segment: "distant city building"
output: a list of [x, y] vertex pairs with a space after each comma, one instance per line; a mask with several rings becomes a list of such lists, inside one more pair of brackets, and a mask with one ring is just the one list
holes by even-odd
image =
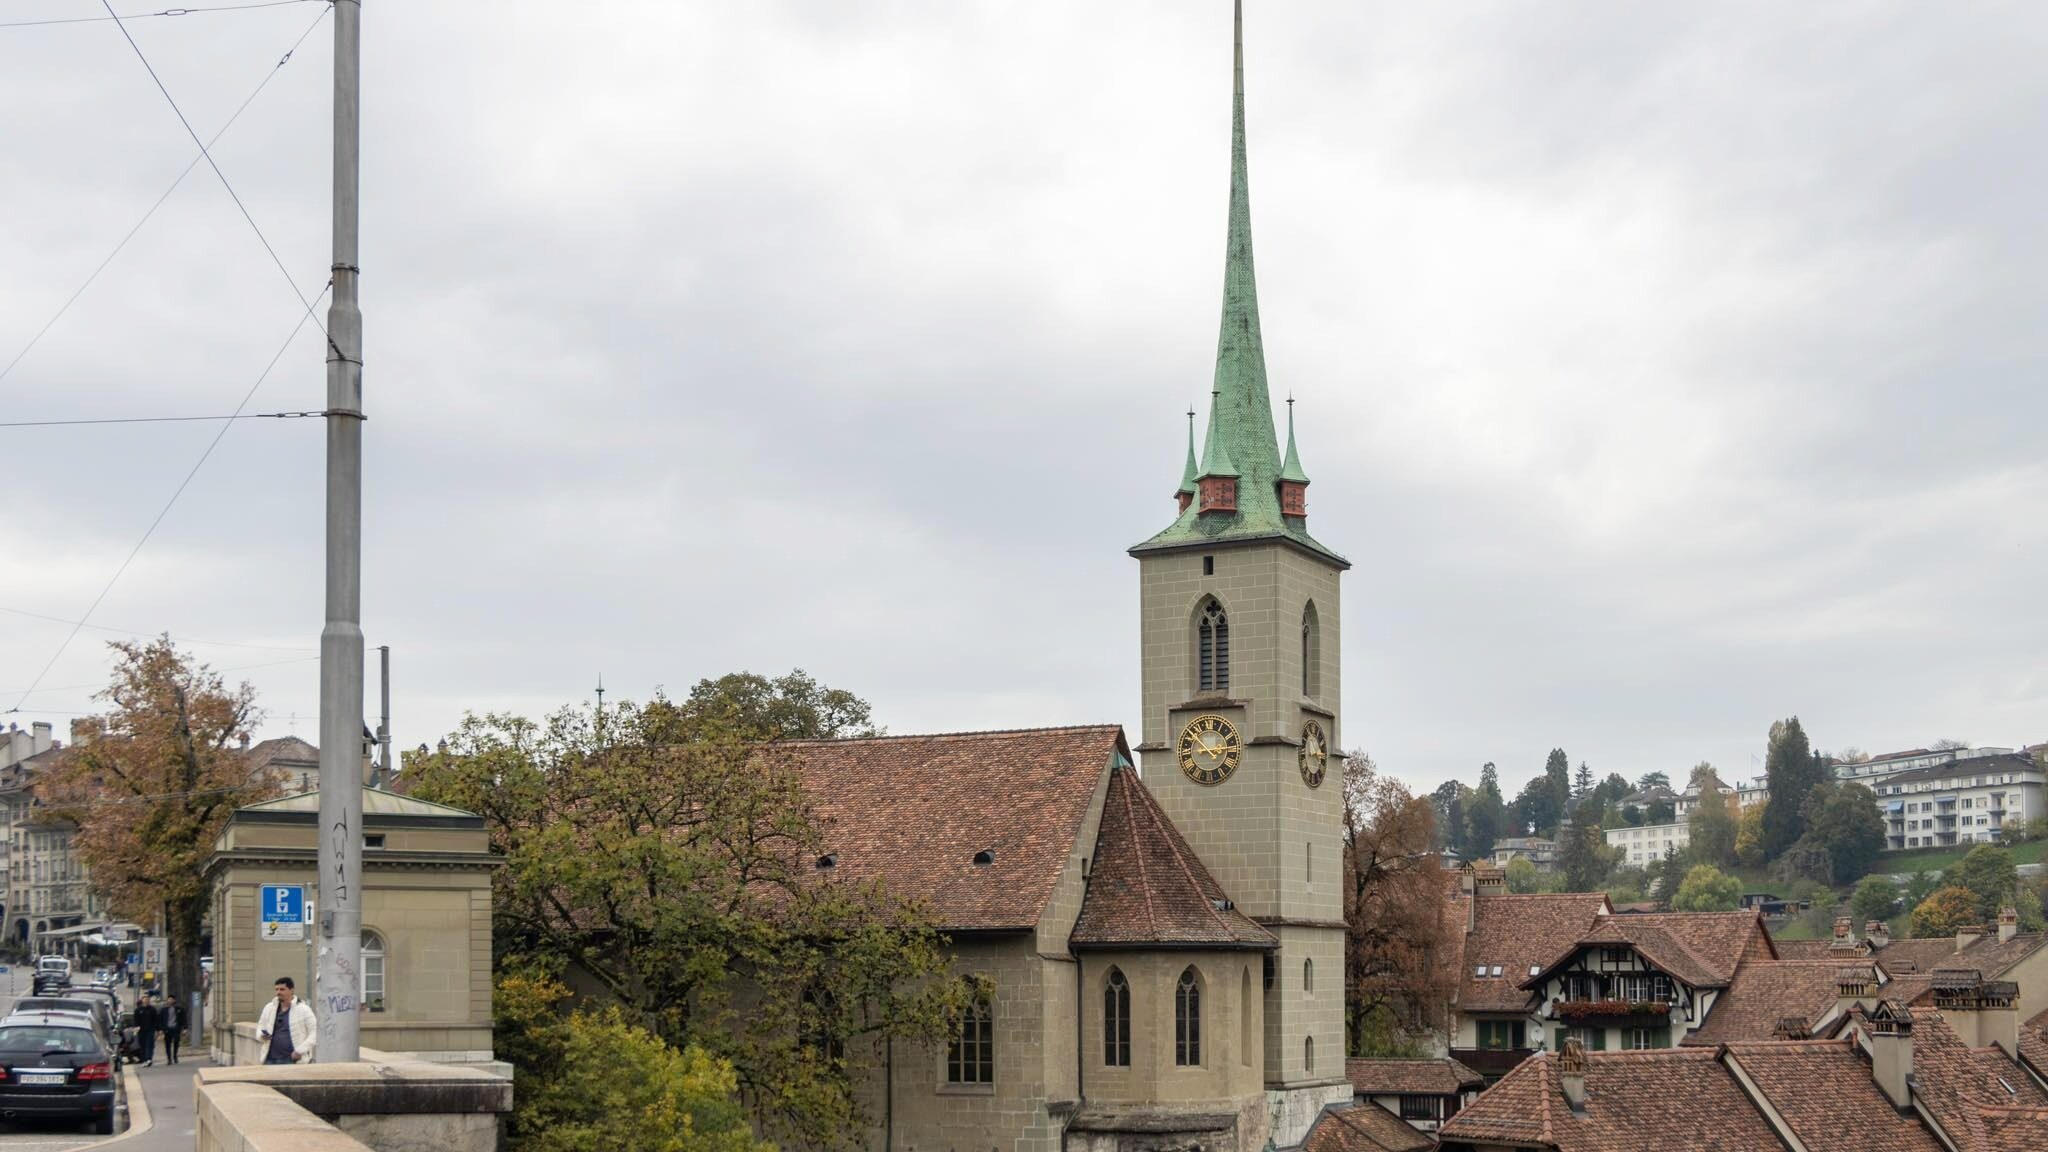
[[2048, 774], [2036, 759], [2009, 751], [1956, 758], [1929, 766], [1885, 775], [1873, 788], [1887, 825], [1887, 846], [1893, 849], [1951, 845], [1999, 840], [2007, 827], [2017, 827], [2048, 812]]
[[1836, 779], [1863, 784], [1874, 789], [1903, 773], [1945, 766], [1962, 761], [1982, 758], [2015, 755], [2015, 750], [2008, 747], [1983, 747], [1979, 748], [1934, 750], [1920, 748], [1884, 754], [1859, 763], [1837, 763], [1832, 766]]
[[1621, 826], [1603, 831], [1608, 847], [1620, 849], [1624, 854], [1620, 863], [1640, 867], [1651, 861], [1669, 857], [1673, 852], [1688, 845], [1690, 836], [1689, 822], [1681, 821], [1636, 827]]
[[1558, 849], [1557, 842], [1552, 839], [1531, 836], [1509, 838], [1496, 842], [1492, 857], [1493, 864], [1503, 868], [1513, 859], [1525, 859], [1541, 871], [1549, 872], [1555, 869]]
[[1738, 806], [1744, 810], [1765, 804], [1769, 797], [1767, 777], [1759, 776], [1737, 786], [1736, 791]]

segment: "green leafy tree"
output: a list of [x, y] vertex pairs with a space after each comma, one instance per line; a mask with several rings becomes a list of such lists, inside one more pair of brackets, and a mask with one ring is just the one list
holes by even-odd
[[1674, 805], [1670, 800], [1659, 799], [1653, 801], [1644, 812], [1643, 823], [1647, 825], [1659, 825], [1675, 822], [1676, 814]]
[[1516, 826], [1515, 833], [1520, 836], [1533, 828], [1536, 835], [1553, 836], [1564, 812], [1546, 777], [1538, 776], [1527, 782], [1510, 806], [1509, 811]]
[[1610, 773], [1595, 790], [1604, 804], [1616, 804], [1630, 794], [1634, 790], [1625, 777], [1617, 773]]
[[1508, 823], [1507, 809], [1499, 787], [1497, 769], [1489, 762], [1482, 766], [1479, 785], [1467, 804], [1468, 848], [1469, 855], [1474, 858], [1488, 856]]
[[757, 740], [837, 739], [880, 735], [880, 729], [873, 724], [870, 705], [850, 691], [824, 686], [800, 669], [773, 679], [753, 673], [742, 672], [699, 681], [676, 707], [685, 722], [722, 724], [729, 731]]
[[1769, 798], [1763, 816], [1763, 857], [1775, 860], [1804, 835], [1803, 807], [1808, 793], [1827, 778], [1827, 770], [1822, 759], [1814, 754], [1798, 718], [1794, 716], [1774, 723], [1771, 727], [1766, 765], [1766, 775]]
[[1562, 830], [1558, 865], [1563, 877], [1565, 891], [1585, 892], [1601, 890], [1614, 866], [1619, 853], [1607, 847], [1602, 829], [1598, 822], [1598, 810], [1590, 802], [1582, 806], [1569, 829]]
[[1887, 844], [1885, 825], [1874, 794], [1863, 784], [1828, 781], [1809, 789], [1802, 813], [1806, 829], [1804, 837], [1825, 850], [1831, 860], [1833, 876], [1844, 883], [1865, 873]]
[[1916, 937], [1933, 937], [1952, 936], [1959, 928], [1982, 923], [1977, 913], [1975, 897], [1967, 888], [1949, 886], [1937, 889], [1913, 909], [1910, 922], [1912, 935]]
[[1738, 825], [1731, 798], [1725, 797], [1716, 790], [1709, 788], [1701, 791], [1697, 805], [1693, 809], [1688, 819], [1690, 847], [1700, 860], [1718, 867], [1729, 867], [1735, 863]]
[[2012, 903], [2019, 916], [2019, 928], [2020, 932], [2033, 933], [2048, 930], [2048, 915], [2044, 915], [2043, 905], [2037, 889], [2022, 883], [2016, 891]]
[[1917, 906], [1942, 885], [1939, 874], [1922, 870], [1909, 875], [1902, 894], [1904, 902], [1909, 909]]
[[1827, 849], [1810, 837], [1802, 837], [1777, 858], [1772, 865], [1773, 874], [1787, 884], [1798, 879], [1824, 886], [1832, 884], [1836, 874], [1832, 858]]
[[1738, 823], [1735, 850], [1738, 861], [1746, 867], [1759, 867], [1764, 863], [1763, 848], [1763, 824], [1764, 806], [1752, 805], [1742, 810]]
[[[499, 966], [578, 975], [619, 1005], [628, 1024], [648, 1030], [679, 1053], [696, 1047], [729, 1064], [765, 1135], [807, 1145], [832, 1145], [866, 1123], [858, 1094], [883, 1038], [930, 1043], [943, 1036], [969, 992], [951, 972], [946, 944], [921, 910], [874, 884], [842, 880], [813, 866], [826, 848], [795, 765], [775, 746], [758, 743], [762, 728], [723, 706], [705, 707], [658, 697], [643, 706], [627, 702], [606, 709], [602, 723], [587, 709], [563, 709], [541, 724], [513, 716], [468, 717], [440, 752], [414, 770], [413, 795], [480, 813], [505, 864], [495, 875], [494, 938]], [[828, 1037], [845, 1058], [818, 1059], [804, 1036]]]
[[1642, 903], [1647, 899], [1644, 869], [1624, 866], [1616, 868], [1610, 876], [1606, 890], [1611, 904]]
[[507, 1152], [772, 1152], [774, 1146], [756, 1139], [738, 1097], [736, 1077], [731, 1065], [694, 1046], [679, 1051], [633, 1023], [614, 1005], [597, 1012], [563, 1013], [568, 988], [549, 980], [508, 975], [497, 988], [497, 1045], [515, 1067], [515, 1109], [506, 1131]]
[[1858, 927], [1873, 920], [1888, 921], [1895, 915], [1901, 896], [1900, 886], [1887, 875], [1868, 875], [1858, 882], [1850, 901], [1851, 914]]
[[1526, 858], [1517, 855], [1507, 864], [1505, 877], [1509, 892], [1518, 894], [1540, 893], [1552, 890], [1549, 876]]
[[1637, 781], [1637, 789], [1646, 791], [1654, 787], [1670, 788], [1670, 782], [1668, 774], [1662, 771], [1651, 771], [1643, 774]]
[[1971, 894], [1978, 924], [1994, 923], [2003, 907], [2013, 900], [2018, 888], [2018, 874], [2015, 860], [2010, 849], [1990, 844], [1979, 844], [1944, 873], [1941, 882], [1946, 887], [1962, 888]]
[[1688, 912], [1733, 911], [1738, 905], [1741, 892], [1739, 879], [1721, 872], [1710, 864], [1699, 864], [1692, 867], [1686, 874], [1671, 902], [1674, 910]]
[[1466, 809], [1472, 791], [1459, 781], [1451, 780], [1439, 785], [1431, 794], [1430, 800], [1435, 813], [1435, 845], [1438, 849], [1451, 851], [1462, 857], [1469, 855], [1467, 848], [1469, 837]]

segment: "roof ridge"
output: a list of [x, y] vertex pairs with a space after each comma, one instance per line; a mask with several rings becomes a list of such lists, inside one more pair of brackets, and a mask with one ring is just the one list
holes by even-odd
[[[1145, 852], [1141, 849], [1133, 852], [1140, 878], [1140, 888], [1144, 898], [1148, 933], [1156, 933], [1157, 919], [1145, 857]], [[1135, 813], [1132, 807], [1132, 802], [1130, 781], [1126, 780], [1123, 795], [1127, 824], [1135, 829]], [[1111, 770], [1119, 775], [1136, 770], [1129, 766], [1120, 764]]]
[[1120, 730], [1122, 725], [1115, 723], [1091, 724], [948, 731], [932, 733], [888, 733], [865, 736], [771, 740], [760, 742], [762, 746], [783, 747], [808, 746], [835, 746], [923, 740], [949, 740], [979, 737], [1029, 735], [1053, 732], [1086, 732]]

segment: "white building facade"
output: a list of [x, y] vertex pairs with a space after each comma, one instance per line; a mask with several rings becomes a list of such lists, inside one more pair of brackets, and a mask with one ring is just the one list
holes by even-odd
[[1640, 867], [1654, 860], [1667, 858], [1678, 849], [1689, 845], [1690, 830], [1688, 821], [1633, 827], [1624, 826], [1603, 830], [1609, 848], [1619, 849], [1623, 853], [1620, 863], [1629, 866]]
[[1948, 762], [1888, 775], [1872, 787], [1886, 822], [1888, 848], [1896, 849], [1935, 847], [2000, 840], [2006, 828], [2017, 827], [2048, 813], [2048, 773], [2031, 757], [2007, 752], [1959, 757]]

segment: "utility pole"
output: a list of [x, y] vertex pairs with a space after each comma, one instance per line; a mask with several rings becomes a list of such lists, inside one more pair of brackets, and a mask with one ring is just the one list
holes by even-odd
[[376, 787], [388, 787], [393, 772], [391, 734], [390, 671], [390, 646], [384, 645], [378, 648], [380, 655], [380, 722], [376, 733], [379, 750], [376, 771], [373, 778]]
[[316, 1055], [321, 1062], [353, 1062], [359, 1058], [359, 973], [362, 859], [364, 650], [361, 626], [362, 338], [358, 291], [358, 240], [361, 0], [336, 0], [333, 108], [333, 238], [332, 292], [327, 322], [326, 620], [321, 639], [320, 787], [318, 856], [318, 930], [313, 1007], [320, 1024]]

